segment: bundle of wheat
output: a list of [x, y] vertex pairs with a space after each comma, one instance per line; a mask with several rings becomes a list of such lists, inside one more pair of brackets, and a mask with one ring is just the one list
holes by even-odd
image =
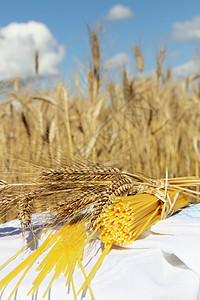
[[[38, 274], [29, 292], [34, 295], [48, 273], [53, 272], [52, 278], [48, 284], [44, 297], [54, 281], [62, 272], [66, 278], [66, 285], [71, 281], [75, 300], [77, 294], [73, 280], [73, 274], [76, 267], [81, 267], [85, 280], [78, 293], [88, 287], [93, 299], [94, 297], [90, 285], [92, 279], [113, 244], [122, 245], [133, 242], [142, 232], [160, 220], [165, 218], [189, 204], [189, 195], [194, 195], [199, 193], [187, 188], [191, 186], [196, 186], [200, 183], [200, 179], [194, 178], [187, 178], [156, 180], [139, 175], [135, 175], [120, 171], [115, 168], [105, 167], [78, 161], [73, 165], [57, 169], [50, 169], [43, 172], [36, 183], [21, 185], [10, 185], [3, 182], [1, 192], [4, 205], [0, 209], [0, 216], [4, 215], [11, 204], [17, 207], [22, 229], [30, 225], [34, 202], [41, 203], [45, 201], [49, 203], [49, 219], [47, 225], [43, 227], [43, 231], [50, 231], [43, 244], [30, 255], [0, 282], [0, 289], [4, 288], [13, 278], [23, 271], [22, 275], [10, 296], [12, 296], [31, 267], [45, 252], [45, 256], [36, 268]], [[85, 247], [99, 238], [104, 245], [104, 250], [90, 273], [86, 276], [82, 263]], [[18, 192], [21, 187], [21, 193]], [[6, 265], [9, 261], [2, 266]]]

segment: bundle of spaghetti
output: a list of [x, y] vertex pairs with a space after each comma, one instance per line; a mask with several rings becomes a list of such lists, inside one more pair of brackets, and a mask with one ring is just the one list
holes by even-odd
[[177, 210], [188, 205], [189, 201], [188, 196], [181, 193], [177, 190], [172, 190], [167, 192], [167, 198], [165, 199], [164, 195], [164, 191], [160, 190], [156, 191], [155, 189], [154, 194], [146, 192], [141, 194], [137, 194], [132, 196], [120, 197], [113, 199], [113, 204], [108, 206], [100, 216], [100, 238], [104, 243], [109, 244], [113, 244], [122, 245], [133, 242], [142, 232], [153, 225], [158, 221], [172, 213], [172, 212]]
[[101, 225], [100, 234], [100, 238], [104, 243], [109, 244], [113, 244], [122, 245], [133, 242], [143, 230], [145, 230], [148, 225], [150, 226], [160, 219], [160, 200], [152, 195], [144, 194], [145, 195], [140, 195], [130, 196], [118, 198], [112, 205], [108, 206], [105, 210], [101, 215], [100, 220]]
[[[38, 273], [29, 292], [33, 295], [38, 290], [47, 274], [51, 273], [52, 277], [46, 289], [45, 295], [55, 280], [63, 273], [66, 278], [66, 284], [71, 283], [75, 300], [78, 294], [86, 288], [88, 288], [93, 299], [94, 297], [90, 285], [91, 281], [113, 244], [122, 245], [133, 242], [140, 234], [158, 221], [171, 215], [189, 204], [189, 196], [200, 194], [194, 190], [187, 188], [191, 186], [194, 187], [200, 184], [200, 179], [194, 178], [169, 179], [157, 180], [146, 177], [140, 174], [131, 174], [117, 170], [119, 169], [94, 165], [86, 166], [82, 163], [75, 167], [71, 166], [57, 170], [47, 170], [42, 173], [37, 182], [31, 185], [31, 191], [27, 192], [29, 185], [23, 186], [24, 193], [19, 194], [19, 184], [15, 194], [13, 204], [21, 208], [24, 201], [28, 202], [30, 207], [34, 207], [34, 201], [44, 202], [49, 200], [51, 204], [48, 208], [51, 219], [43, 228], [43, 232], [50, 230], [49, 234], [41, 246], [36, 250], [4, 278], [0, 282], [0, 289], [4, 288], [11, 280], [23, 271], [22, 275], [14, 289], [11, 296], [20, 285], [24, 277], [34, 264], [39, 265], [35, 268]], [[104, 244], [104, 250], [89, 274], [86, 274], [83, 265], [86, 250], [98, 239]], [[85, 279], [77, 294], [73, 279], [74, 271], [78, 266], [81, 270]], [[9, 184], [5, 184], [3, 195], [4, 203], [10, 202]], [[22, 229], [31, 224], [31, 217], [21, 219]], [[23, 214], [18, 214], [24, 216], [26, 206], [23, 206]], [[29, 210], [29, 216], [34, 212]], [[14, 186], [10, 185], [12, 191]]]

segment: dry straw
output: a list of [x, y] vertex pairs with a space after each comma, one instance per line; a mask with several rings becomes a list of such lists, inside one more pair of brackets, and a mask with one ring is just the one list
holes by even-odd
[[[1, 186], [1, 197], [5, 207], [0, 209], [1, 216], [10, 208], [10, 203], [17, 206], [22, 229], [30, 225], [33, 202], [42, 203], [48, 201], [49, 205], [48, 209], [50, 218], [47, 225], [43, 227], [42, 232], [48, 231], [48, 235], [42, 245], [31, 254], [20, 264], [4, 278], [0, 282], [1, 290], [8, 285], [10, 281], [23, 272], [10, 297], [12, 296], [33, 264], [37, 264], [36, 272], [38, 273], [28, 294], [35, 294], [49, 272], [53, 273], [45, 292], [44, 297], [55, 280], [62, 274], [66, 277], [66, 286], [71, 282], [75, 300], [80, 292], [88, 288], [94, 300], [90, 284], [93, 277], [113, 245], [124, 245], [132, 242], [145, 230], [160, 220], [165, 218], [189, 204], [189, 196], [199, 194], [187, 186], [194, 187], [200, 183], [198, 178], [182, 178], [157, 180], [146, 177], [140, 174], [131, 174], [118, 169], [94, 164], [78, 158], [73, 163], [58, 169], [48, 169], [43, 171], [36, 182], [19, 185], [9, 184], [2, 181]], [[104, 250], [89, 274], [86, 275], [83, 264], [86, 251], [98, 238], [104, 245]], [[75, 287], [73, 277], [74, 271], [78, 266], [81, 270], [85, 279], [81, 287]], [[3, 267], [21, 252], [21, 251], [2, 266]], [[37, 260], [43, 257], [38, 266]]]

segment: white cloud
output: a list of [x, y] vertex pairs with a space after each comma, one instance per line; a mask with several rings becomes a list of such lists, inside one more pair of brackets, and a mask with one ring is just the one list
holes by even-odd
[[183, 80], [187, 78], [188, 77], [193, 77], [198, 74], [199, 74], [200, 70], [200, 65], [198, 61], [194, 59], [191, 60], [184, 64], [179, 66], [177, 66], [172, 69], [172, 73], [175, 78], [179, 80]]
[[130, 64], [130, 57], [125, 53], [119, 53], [107, 59], [104, 64], [104, 68], [108, 70], [113, 70], [117, 69], [122, 68]]
[[4, 27], [0, 28], [0, 80], [6, 80], [11, 78], [17, 76], [24, 78], [30, 77], [35, 75], [35, 66], [34, 59], [36, 49], [39, 53], [39, 75], [42, 76], [55, 75], [59, 73], [58, 69], [58, 65], [62, 62], [65, 54], [65, 50], [64, 46], [58, 44], [57, 42], [46, 25], [33, 21], [25, 23], [12, 23]]
[[196, 16], [191, 20], [183, 22], [177, 22], [173, 25], [173, 29], [172, 36], [174, 40], [179, 41], [185, 41], [200, 40], [200, 16]]
[[108, 11], [110, 12], [106, 15], [106, 19], [116, 21], [124, 20], [125, 19], [134, 17], [133, 16], [133, 14], [131, 10], [127, 7], [123, 6], [119, 4], [114, 6]]

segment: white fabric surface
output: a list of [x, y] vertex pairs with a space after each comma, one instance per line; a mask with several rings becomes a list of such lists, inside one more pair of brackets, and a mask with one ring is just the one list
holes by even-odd
[[[152, 227], [152, 232], [147, 232], [143, 235], [126, 249], [119, 250], [113, 249], [106, 257], [100, 268], [93, 279], [91, 285], [96, 300], [124, 300], [128, 299], [141, 300], [195, 300], [199, 299], [200, 281], [200, 204], [187, 208], [179, 214], [158, 223]], [[0, 265], [23, 246], [20, 232], [17, 228], [18, 224], [17, 220], [8, 223], [0, 225]], [[48, 277], [44, 282], [35, 297], [26, 296], [27, 291], [31, 288], [31, 283], [35, 277], [35, 272], [31, 270], [25, 278], [17, 292], [16, 297], [11, 299], [19, 300], [34, 299], [41, 300], [44, 292], [48, 284]], [[72, 291], [68, 292], [66, 287], [64, 278], [60, 278], [54, 282], [49, 295], [44, 299], [55, 300], [73, 299]], [[0, 271], [0, 278], [2, 278], [16, 265], [32, 251], [29, 249]], [[0, 300], [7, 300], [9, 294], [14, 286], [15, 279], [0, 295]], [[77, 291], [83, 281], [83, 277], [80, 270], [76, 270], [74, 278]], [[101, 253], [100, 250], [85, 269], [87, 275]], [[91, 298], [88, 290], [84, 299], [88, 300]], [[96, 249], [89, 255], [92, 257], [100, 245], [96, 245]], [[80, 295], [77, 299], [81, 299]]]
[[153, 226], [152, 226], [151, 230], [156, 233], [166, 234], [187, 235], [185, 234], [194, 235], [199, 235], [200, 233], [200, 204], [193, 204], [183, 210], [179, 213], [165, 220], [158, 222]]

